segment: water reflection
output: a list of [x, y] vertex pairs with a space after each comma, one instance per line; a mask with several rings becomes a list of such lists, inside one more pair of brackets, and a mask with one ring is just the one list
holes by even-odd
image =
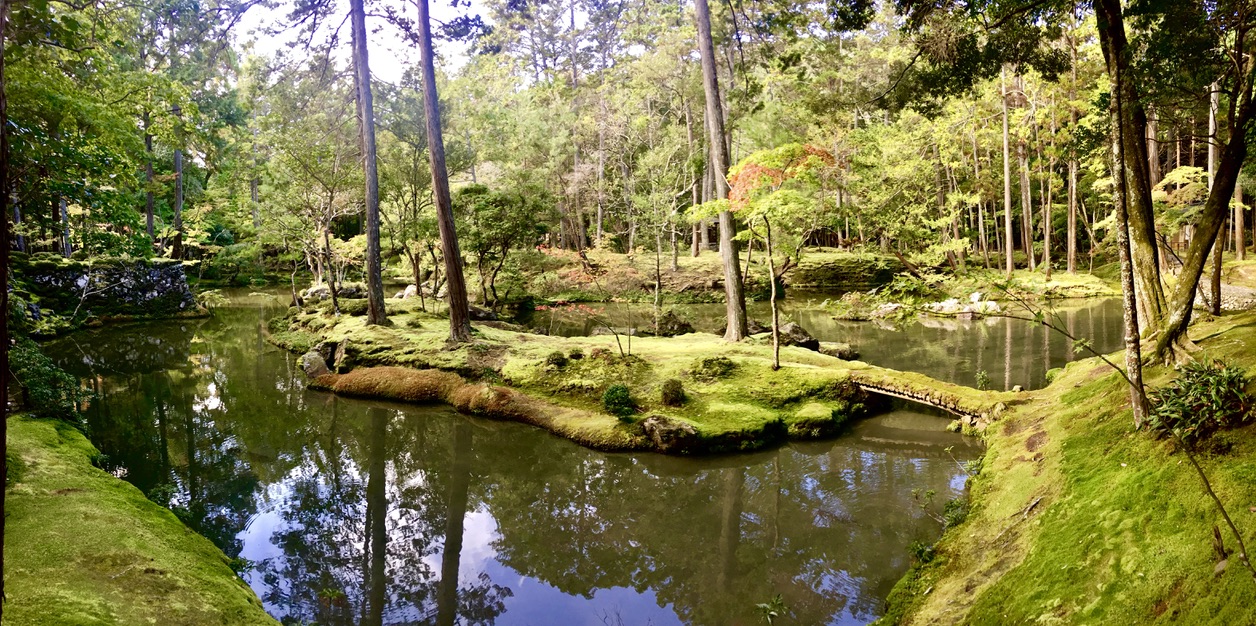
[[271, 613], [287, 624], [761, 624], [753, 606], [780, 594], [799, 624], [859, 624], [873, 620], [893, 583], [908, 566], [907, 543], [934, 538], [939, 529], [912, 498], [913, 489], [938, 491], [938, 505], [962, 489], [964, 479], [957, 462], [979, 454], [974, 442], [941, 430], [947, 420], [904, 410], [866, 420], [838, 440], [794, 445], [750, 455], [699, 460], [592, 452], [523, 425], [468, 419], [449, 410], [347, 400], [307, 391], [291, 357], [263, 343], [260, 328], [268, 313], [258, 307], [225, 310], [211, 320], [139, 325], [77, 334], [51, 347], [57, 358], [101, 393], [87, 411], [92, 438], [107, 456], [107, 467], [169, 506], [228, 553], [254, 564], [245, 576]]
[[[789, 299], [782, 303], [782, 322], [795, 321], [821, 341], [848, 342], [860, 351], [862, 361], [894, 369], [924, 373], [937, 379], [976, 387], [979, 372], [985, 372], [990, 381], [990, 387], [1007, 390], [1018, 384], [1029, 390], [1047, 385], [1047, 371], [1091, 354], [1073, 351], [1073, 342], [1064, 335], [1028, 321], [998, 317], [971, 320], [925, 317], [900, 328], [872, 322], [853, 322], [834, 320], [831, 311], [821, 305], [827, 295], [791, 290]], [[1089, 340], [1096, 350], [1104, 354], [1121, 349], [1122, 308], [1119, 299], [1102, 299], [1061, 308], [1055, 321], [1075, 336]], [[601, 331], [601, 327], [583, 314], [557, 311], [536, 312], [528, 321], [531, 326], [556, 335], [581, 336]], [[601, 315], [616, 327], [650, 329], [651, 305], [628, 304], [600, 304]], [[679, 305], [674, 308], [700, 332], [713, 332], [723, 327], [725, 311], [722, 305]], [[767, 303], [750, 304], [749, 313], [755, 319], [770, 320]], [[1019, 317], [1033, 317], [1027, 312], [1011, 311]]]

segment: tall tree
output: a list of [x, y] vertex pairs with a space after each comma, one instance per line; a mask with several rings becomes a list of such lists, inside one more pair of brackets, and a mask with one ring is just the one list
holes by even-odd
[[366, 325], [382, 324], [387, 321], [384, 302], [380, 240], [379, 189], [374, 110], [372, 95], [366, 35], [364, 0], [350, 0], [351, 21], [359, 130], [365, 181], [366, 263], [366, 275], [368, 302]]
[[454, 342], [469, 342], [471, 329], [468, 297], [453, 215], [451, 195], [441, 125], [433, 56], [432, 35], [427, 0], [415, 0], [423, 91], [429, 152], [438, 224], [445, 266], [451, 331], [450, 340]]
[[[727, 178], [730, 163], [728, 145], [726, 141], [723, 112], [716, 72], [716, 63], [711, 33], [710, 11], [707, 0], [695, 0], [695, 14], [706, 104], [706, 116], [711, 162], [714, 174], [716, 200], [728, 199], [729, 186]], [[721, 259], [725, 277], [726, 315], [727, 324], [724, 338], [729, 341], [738, 341], [747, 336], [747, 324], [743, 285], [740, 271], [738, 251], [735, 241], [735, 224], [731, 211], [723, 210], [719, 215]]]

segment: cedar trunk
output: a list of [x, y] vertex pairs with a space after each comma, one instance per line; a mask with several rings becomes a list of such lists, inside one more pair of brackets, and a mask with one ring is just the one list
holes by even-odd
[[366, 275], [368, 302], [366, 325], [383, 324], [387, 321], [383, 294], [380, 240], [379, 192], [375, 129], [366, 36], [364, 0], [350, 0], [358, 117], [365, 183], [366, 246]]
[[433, 182], [433, 193], [437, 211], [439, 232], [446, 273], [446, 281], [450, 319], [450, 340], [454, 342], [469, 342], [471, 330], [468, 299], [460, 252], [456, 234], [440, 119], [438, 96], [436, 88], [429, 10], [427, 0], [415, 0], [417, 10], [424, 104]]

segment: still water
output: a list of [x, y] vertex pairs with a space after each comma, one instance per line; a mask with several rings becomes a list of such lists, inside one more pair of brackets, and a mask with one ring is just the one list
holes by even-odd
[[[446, 409], [349, 400], [307, 390], [293, 357], [262, 341], [264, 320], [282, 310], [277, 299], [247, 296], [208, 319], [139, 324], [75, 333], [49, 346], [50, 353], [98, 394], [87, 412], [91, 438], [106, 456], [105, 466], [178, 514], [247, 568], [244, 576], [272, 614], [287, 624], [726, 625], [765, 623], [755, 607], [779, 594], [790, 615], [777, 624], [864, 624], [876, 618], [891, 587], [909, 566], [908, 543], [935, 540], [941, 526], [932, 516], [964, 487], [963, 461], [981, 454], [976, 441], [943, 431], [947, 419], [903, 409], [862, 421], [835, 440], [790, 445], [754, 454], [702, 459], [594, 452], [524, 425], [467, 418]], [[937, 492], [930, 505], [917, 498], [926, 491]]]
[[[861, 353], [860, 360], [889, 368], [926, 374], [936, 379], [976, 387], [980, 372], [986, 372], [988, 388], [1008, 390], [1017, 384], [1028, 390], [1047, 385], [1047, 372], [1076, 359], [1091, 357], [1089, 352], [1073, 350], [1074, 342], [1062, 333], [1032, 322], [1002, 316], [968, 320], [922, 316], [911, 323], [895, 327], [887, 323], [833, 320], [832, 311], [823, 306], [826, 294], [790, 289], [789, 298], [781, 302], [781, 323], [795, 321], [820, 341], [849, 343]], [[1087, 340], [1101, 355], [1122, 349], [1122, 307], [1119, 298], [1075, 302], [1047, 312], [1052, 323], [1075, 337]], [[533, 314], [528, 325], [554, 335], [579, 336], [602, 332], [599, 319], [619, 329], [635, 328], [648, 329], [652, 323], [652, 306], [640, 304], [592, 304], [596, 317], [577, 311], [546, 311]], [[714, 332], [724, 327], [725, 309], [722, 303], [670, 307], [699, 332]], [[769, 303], [757, 302], [747, 306], [750, 317], [767, 323], [770, 319]], [[1023, 310], [1008, 310], [1007, 314], [1030, 319], [1032, 314]]]

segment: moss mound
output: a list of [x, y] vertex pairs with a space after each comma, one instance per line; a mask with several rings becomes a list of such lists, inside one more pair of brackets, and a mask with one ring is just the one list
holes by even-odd
[[8, 420], [9, 451], [21, 460], [22, 472], [7, 494], [5, 579], [6, 583], [5, 624], [22, 625], [115, 624], [249, 625], [278, 623], [265, 613], [253, 592], [230, 568], [227, 557], [207, 539], [190, 530], [168, 510], [148, 501], [135, 487], [91, 465], [90, 460], [97, 452], [79, 432], [59, 422], [15, 416]]

